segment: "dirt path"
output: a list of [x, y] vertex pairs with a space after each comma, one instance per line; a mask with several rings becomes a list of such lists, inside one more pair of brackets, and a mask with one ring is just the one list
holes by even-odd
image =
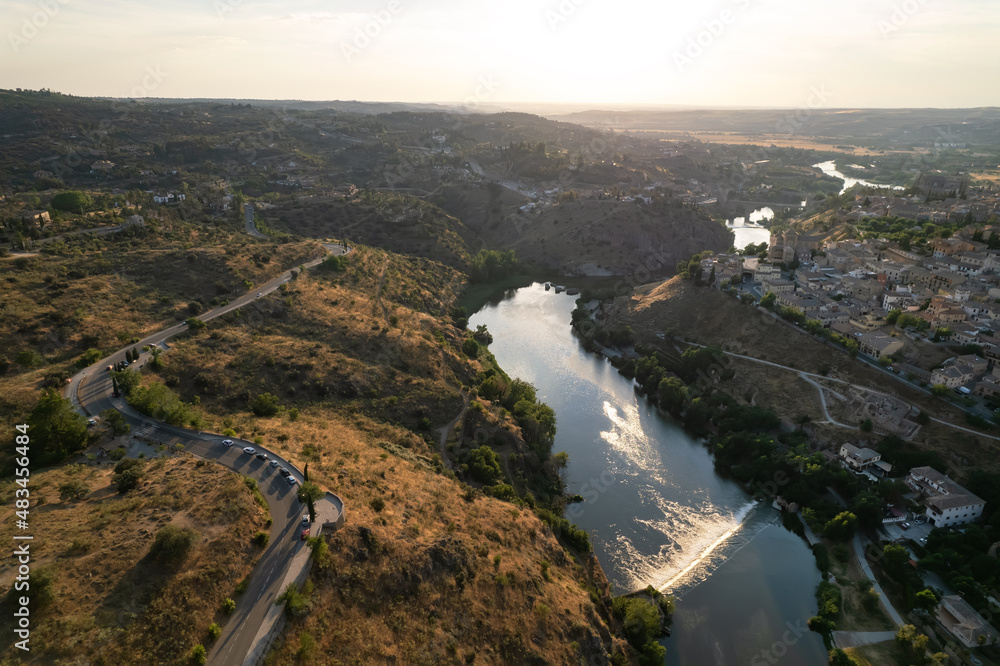
[[439, 430], [440, 434], [440, 438], [439, 449], [442, 460], [448, 469], [452, 469], [452, 465], [446, 451], [447, 440], [450, 433], [459, 421], [464, 418], [470, 402], [470, 395], [467, 393], [463, 393], [463, 407], [457, 416], [450, 422]]

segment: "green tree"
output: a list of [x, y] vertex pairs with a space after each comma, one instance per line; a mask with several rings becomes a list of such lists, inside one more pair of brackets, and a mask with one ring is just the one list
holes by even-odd
[[271, 417], [276, 415], [280, 410], [280, 405], [277, 397], [270, 393], [263, 393], [256, 396], [251, 404], [251, 409], [256, 416], [261, 417]]
[[54, 389], [43, 389], [38, 402], [27, 419], [36, 464], [51, 464], [62, 460], [67, 456], [84, 448], [88, 441], [87, 422], [85, 418], [73, 409], [71, 403], [65, 399]]
[[172, 524], [167, 524], [159, 530], [150, 549], [150, 555], [159, 562], [168, 566], [177, 566], [187, 559], [200, 536], [197, 532], [188, 528], [181, 528]]
[[661, 380], [657, 388], [657, 392], [660, 404], [666, 410], [675, 415], [679, 415], [683, 410], [689, 398], [688, 390], [684, 383], [677, 377], [669, 377]]
[[207, 652], [205, 647], [201, 644], [197, 644], [192, 649], [190, 658], [192, 663], [199, 665], [204, 665], [207, 661]]
[[838, 514], [834, 518], [827, 522], [824, 528], [824, 535], [831, 540], [843, 542], [852, 538], [857, 526], [858, 520], [855, 514], [851, 512], [846, 511]]
[[932, 589], [925, 589], [915, 594], [915, 606], [929, 612], [934, 610], [940, 601]]
[[470, 451], [468, 455], [467, 462], [470, 471], [474, 479], [486, 485], [491, 485], [503, 479], [504, 475], [497, 454], [489, 446], [483, 445]]
[[52, 208], [67, 212], [82, 214], [88, 209], [93, 206], [93, 199], [88, 195], [80, 191], [72, 190], [55, 195], [51, 202]]
[[777, 299], [777, 295], [773, 292], [768, 292], [760, 299], [760, 305], [768, 309], [773, 309], [776, 303]]
[[474, 338], [470, 337], [464, 340], [462, 347], [463, 352], [470, 358], [474, 358], [478, 357], [480, 350], [480, 345]]
[[112, 477], [112, 484], [116, 486], [118, 492], [123, 494], [137, 488], [145, 472], [145, 461], [137, 459], [124, 459], [115, 466], [114, 473]]
[[324, 493], [317, 484], [307, 481], [299, 485], [298, 494], [298, 499], [303, 503], [309, 505], [310, 520], [315, 521], [315, 512], [314, 503], [324, 497]]
[[75, 479], [59, 485], [60, 499], [63, 501], [78, 501], [87, 495], [89, 491], [89, 486], [81, 480]]
[[131, 426], [127, 422], [123, 414], [115, 408], [109, 408], [100, 413], [103, 422], [112, 429], [113, 434], [116, 436], [130, 432]]
[[910, 556], [908, 550], [902, 545], [889, 543], [883, 547], [883, 555], [882, 564], [888, 574], [897, 580], [902, 578], [905, 573], [905, 568], [909, 562]]

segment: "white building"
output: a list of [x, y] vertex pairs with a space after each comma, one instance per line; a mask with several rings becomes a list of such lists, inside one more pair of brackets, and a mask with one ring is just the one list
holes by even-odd
[[926, 514], [936, 527], [946, 527], [970, 523], [979, 518], [983, 512], [985, 501], [931, 467], [912, 468], [906, 482], [910, 488], [922, 494], [926, 508]]

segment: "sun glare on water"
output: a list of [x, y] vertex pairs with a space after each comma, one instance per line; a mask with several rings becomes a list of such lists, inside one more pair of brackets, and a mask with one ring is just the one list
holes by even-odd
[[634, 404], [617, 407], [605, 400], [603, 407], [611, 426], [600, 435], [616, 453], [627, 461], [622, 467], [631, 466], [643, 476], [635, 481], [642, 484], [639, 498], [645, 506], [655, 506], [662, 515], [655, 518], [631, 518], [659, 541], [658, 553], [643, 552], [627, 535], [619, 534], [615, 542], [607, 545], [622, 564], [633, 587], [637, 588], [652, 584], [662, 592], [673, 592], [704, 580], [713, 569], [753, 536], [747, 532], [744, 521], [758, 503], [747, 502], [734, 511], [721, 509], [705, 498], [685, 498], [684, 503], [671, 500], [664, 496], [663, 488], [675, 485], [656, 442], [644, 432], [639, 416], [639, 407]]

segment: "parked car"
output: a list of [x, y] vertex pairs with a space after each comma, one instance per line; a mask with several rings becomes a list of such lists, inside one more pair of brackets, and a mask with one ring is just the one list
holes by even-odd
[[283, 467], [280, 471], [280, 472], [282, 476], [288, 477], [291, 473], [288, 469], [284, 468]]
[[279, 466], [279, 461], [275, 459], [271, 459], [273, 460], [270, 460], [269, 465], [273, 468], [275, 468]]
[[910, 523], [906, 522], [902, 522], [900, 525], [901, 528], [905, 530], [910, 528]]
[[287, 480], [290, 485], [294, 485], [298, 483], [297, 479], [293, 476], [289, 476], [288, 475]]
[[243, 449], [243, 452], [249, 455], [253, 455], [256, 453], [256, 449], [254, 447], [248, 446]]
[[309, 538], [310, 534], [310, 530], [307, 526], [307, 528], [303, 529], [301, 533], [300, 540], [304, 541]]
[[233, 440], [229, 439], [227, 439], [222, 441], [222, 445], [226, 447], [232, 447], [234, 444]]
[[309, 514], [307, 513], [302, 515], [301, 522], [303, 526], [308, 526], [310, 523]]
[[268, 460], [268, 456], [266, 454], [262, 453], [257, 453], [256, 456], [257, 459], [262, 461], [266, 461]]
[[927, 537], [921, 537], [919, 540], [920, 543], [926, 545], [928, 541]]

